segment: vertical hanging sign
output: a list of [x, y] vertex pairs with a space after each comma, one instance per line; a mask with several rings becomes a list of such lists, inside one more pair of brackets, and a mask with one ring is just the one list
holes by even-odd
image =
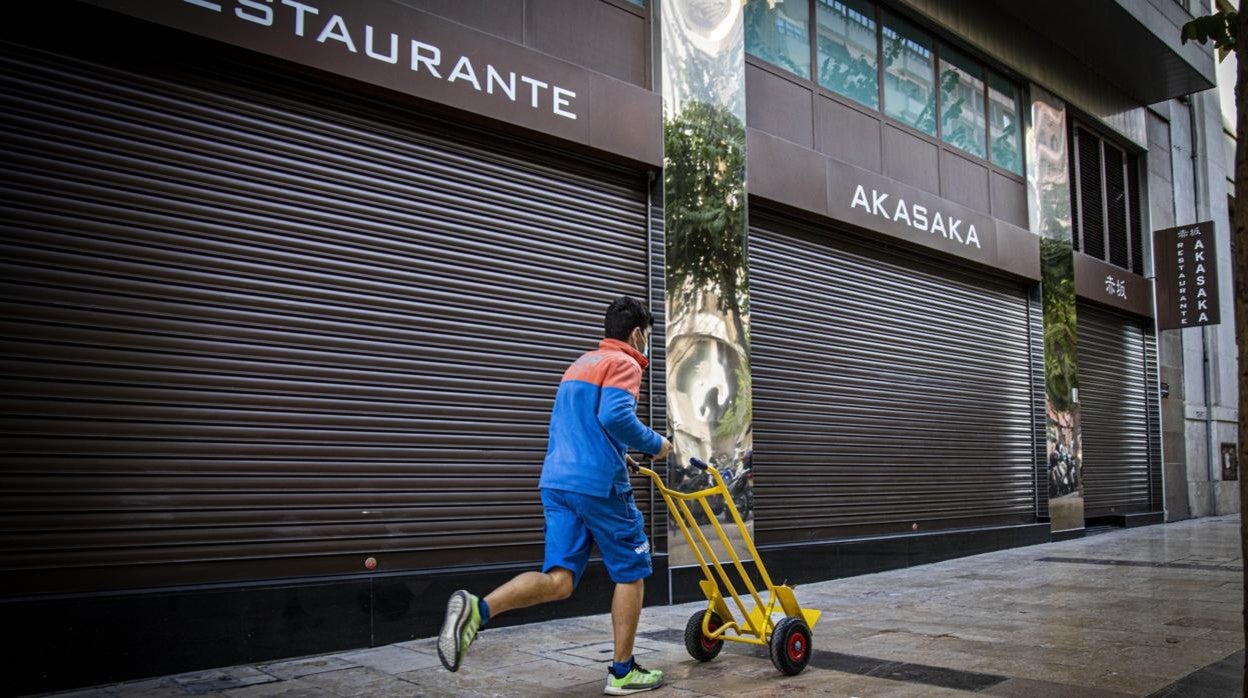
[[1218, 292], [1217, 265], [1213, 221], [1207, 221], [1196, 224], [1176, 227], [1156, 231], [1154, 235], [1154, 255], [1156, 274], [1157, 329], [1178, 329], [1220, 324], [1220, 306]]

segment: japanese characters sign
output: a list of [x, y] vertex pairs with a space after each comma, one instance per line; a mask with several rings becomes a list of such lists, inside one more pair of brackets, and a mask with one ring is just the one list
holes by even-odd
[[1207, 221], [1196, 224], [1176, 227], [1156, 231], [1154, 238], [1158, 324], [1158, 329], [1173, 329], [1220, 324], [1216, 252], [1213, 222]]
[[1076, 293], [1078, 298], [1083, 299], [1141, 317], [1153, 316], [1152, 293], [1149, 280], [1130, 271], [1076, 251], [1073, 256]]

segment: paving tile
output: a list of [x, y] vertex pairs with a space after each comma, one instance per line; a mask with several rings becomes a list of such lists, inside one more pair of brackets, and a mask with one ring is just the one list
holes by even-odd
[[1006, 698], [1117, 698], [1137, 695], [1130, 693], [1121, 693], [1101, 688], [1094, 688], [1036, 680], [1015, 678], [983, 690], [981, 694]]
[[418, 686], [370, 667], [355, 667], [309, 675], [302, 678], [301, 681], [340, 697], [367, 696], [416, 696], [423, 695]]
[[437, 656], [394, 646], [385, 646], [371, 649], [339, 654], [333, 657], [346, 664], [368, 667], [393, 675], [441, 665]]
[[255, 667], [247, 666], [239, 666], [222, 669], [187, 673], [172, 677], [172, 681], [183, 689], [187, 694], [198, 695], [217, 693], [228, 689], [274, 682], [277, 678]]
[[335, 698], [337, 694], [298, 679], [292, 679], [222, 691], [220, 695], [235, 698]]
[[169, 698], [177, 696], [182, 697], [190, 695], [183, 687], [174, 683], [169, 679], [159, 679], [161, 680], [119, 685], [111, 689], [116, 696], [127, 698]]
[[259, 665], [260, 670], [270, 675], [283, 680], [295, 679], [304, 676], [358, 666], [339, 657], [327, 655]]

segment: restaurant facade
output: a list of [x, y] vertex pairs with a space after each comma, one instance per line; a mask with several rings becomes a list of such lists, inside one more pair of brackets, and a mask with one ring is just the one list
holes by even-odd
[[[1083, 535], [1094, 528], [1162, 523], [1175, 495], [1163, 449], [1163, 378], [1153, 300], [1152, 231], [1177, 222], [1156, 211], [1183, 198], [1173, 173], [1172, 103], [1212, 86], [1213, 52], [1177, 39], [1188, 11], [1173, 1], [1072, 3], [1068, 14], [1011, 2], [811, 0], [688, 3], [644, 0], [56, 0], [4, 27], [0, 97], [6, 249], [4, 525], [0, 601], [10, 627], [31, 628], [18, 657], [20, 693], [404, 641], [434, 635], [450, 591], [487, 588], [540, 563], [543, 527], [537, 484], [554, 390], [566, 364], [598, 340], [605, 304], [623, 293], [648, 300], [657, 318], [638, 416], [674, 438], [668, 481], [696, 488], [688, 457], [707, 458], [740, 484], [737, 502], [774, 577], [798, 584]], [[693, 601], [699, 574], [654, 492], [634, 481], [655, 553], [647, 604]], [[594, 562], [572, 601], [499, 619], [511, 622], [606, 610], [610, 580]]]

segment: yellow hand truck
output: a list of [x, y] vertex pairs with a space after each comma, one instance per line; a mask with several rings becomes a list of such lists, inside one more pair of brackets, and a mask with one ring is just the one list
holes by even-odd
[[[708, 601], [707, 610], [698, 610], [687, 622], [684, 637], [686, 649], [693, 658], [703, 662], [709, 661], [719, 655], [725, 640], [768, 647], [771, 660], [778, 670], [787, 675], [796, 675], [805, 669], [811, 657], [811, 631], [822, 613], [818, 610], [801, 608], [791, 587], [772, 583], [724, 480], [717, 469], [698, 459], [690, 458], [690, 464], [710, 474], [715, 484], [709, 488], [687, 493], [670, 489], [653, 469], [637, 465], [635, 471], [652, 479], [697, 559], [704, 576], [699, 584]], [[765, 603], [707, 500], [722, 495], [727, 510], [738, 528], [746, 549], [754, 561], [767, 596]], [[719, 560], [690, 508], [694, 501], [702, 507], [754, 604], [752, 609], [748, 610], [730, 576]], [[721, 581], [740, 614], [735, 616], [720, 587]], [[776, 623], [771, 616], [781, 612], [785, 616]]]

